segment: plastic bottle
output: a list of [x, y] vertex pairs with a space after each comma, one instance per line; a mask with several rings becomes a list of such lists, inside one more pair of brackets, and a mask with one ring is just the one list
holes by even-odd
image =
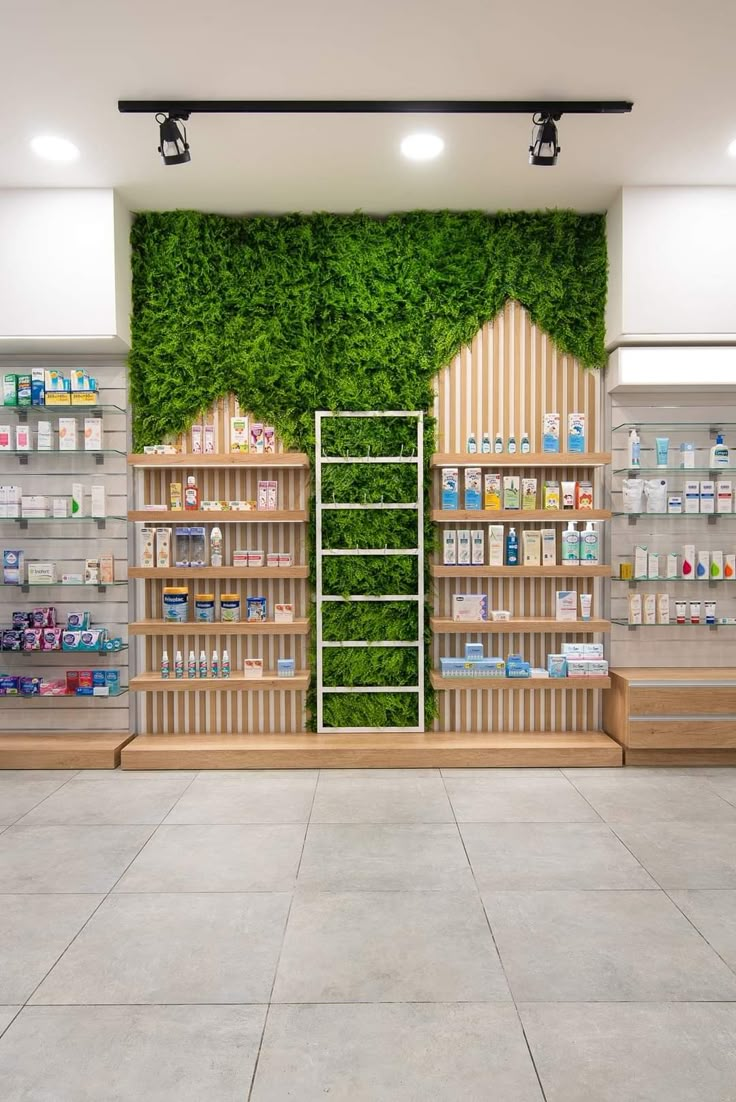
[[510, 566], [514, 566], [518, 565], [519, 559], [519, 550], [518, 539], [515, 528], [511, 527], [506, 538], [506, 565]]
[[641, 467], [640, 452], [640, 438], [637, 432], [636, 428], [632, 427], [629, 435], [628, 448], [628, 466], [630, 470]]
[[211, 670], [211, 675], [214, 679], [220, 676], [219, 658], [217, 650], [213, 650], [212, 654], [210, 670]]
[[195, 654], [193, 650], [190, 650], [188, 657], [187, 668], [187, 676], [190, 680], [196, 678], [197, 672], [197, 666]]
[[592, 522], [587, 522], [585, 530], [582, 534], [580, 542], [580, 561], [588, 565], [597, 565], [599, 562], [599, 537], [598, 533], [594, 528]]
[[210, 533], [210, 564], [214, 567], [220, 567], [223, 565], [222, 556], [222, 535], [221, 530], [218, 526], [214, 526]]
[[494, 443], [494, 450], [493, 448], [495, 454], [503, 454], [503, 438], [501, 432], [497, 432], [495, 436]]
[[710, 451], [710, 468], [721, 468], [729, 466], [729, 448], [725, 445], [722, 433], [717, 433], [716, 442]]
[[203, 679], [208, 677], [208, 667], [205, 649], [201, 649], [199, 657], [199, 662], [198, 666], [199, 678]]
[[199, 507], [199, 491], [196, 485], [195, 475], [188, 475], [187, 482], [184, 492], [184, 510], [197, 510]]
[[487, 432], [483, 433], [481, 447], [481, 452], [485, 454], [491, 453], [492, 449], [492, 445], [491, 443], [490, 436]]
[[562, 535], [562, 563], [579, 565], [580, 560], [580, 532], [575, 528], [574, 524], [571, 520], [568, 524], [567, 529]]
[[468, 437], [467, 444], [467, 450], [468, 454], [477, 454], [477, 443], [476, 439], [475, 434], [471, 432]]
[[183, 679], [183, 657], [181, 651], [177, 649], [175, 656], [174, 671], [175, 669], [175, 679]]
[[229, 654], [227, 649], [223, 650], [222, 659], [221, 674], [222, 678], [229, 678], [231, 670]]
[[515, 454], [517, 451], [517, 447], [515, 435], [511, 432], [508, 438], [508, 444], [507, 449], [509, 454]]
[[520, 454], [530, 454], [531, 450], [530, 441], [528, 433], [525, 430], [522, 434], [520, 446]]
[[170, 665], [168, 653], [164, 650], [161, 658], [160, 673], [162, 679], [168, 679], [170, 672]]

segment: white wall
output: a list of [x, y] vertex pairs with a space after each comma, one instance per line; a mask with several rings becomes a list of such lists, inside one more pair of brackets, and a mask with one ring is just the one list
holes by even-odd
[[10, 189], [0, 191], [0, 352], [113, 352], [126, 350], [130, 345], [130, 259], [129, 236], [131, 216], [111, 189]]
[[736, 343], [736, 188], [714, 187], [623, 188], [607, 215], [607, 225], [610, 275], [606, 327], [607, 348], [623, 344], [666, 343]]

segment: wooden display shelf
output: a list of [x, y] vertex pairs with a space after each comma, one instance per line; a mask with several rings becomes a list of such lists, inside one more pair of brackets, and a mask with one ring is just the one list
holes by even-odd
[[525, 577], [574, 578], [610, 576], [611, 565], [579, 566], [570, 565], [542, 566], [447, 566], [433, 563], [430, 567], [431, 576], [437, 578], [468, 578]]
[[486, 468], [576, 468], [589, 468], [605, 466], [611, 462], [611, 452], [607, 453], [545, 453], [511, 454], [479, 453], [471, 456], [466, 453], [437, 453], [432, 455], [430, 464], [432, 468], [445, 467], [461, 467], [478, 466]]
[[128, 567], [129, 578], [158, 579], [249, 579], [306, 579], [309, 574], [309, 567], [300, 565], [288, 567], [184, 567]]
[[612, 682], [608, 676], [572, 678], [537, 678], [533, 677], [519, 678], [497, 677], [443, 677], [439, 672], [431, 671], [430, 678], [432, 687], [438, 690], [460, 691], [485, 690], [513, 691], [519, 690], [566, 691], [608, 689]]
[[121, 765], [124, 769], [139, 770], [174, 769], [352, 768], [493, 767], [617, 767], [622, 765], [622, 748], [600, 730], [583, 732], [473, 733], [420, 733], [362, 734], [339, 732], [318, 735], [310, 733], [280, 734], [225, 734], [139, 735], [123, 749]]
[[262, 621], [220, 622], [211, 623], [199, 621], [176, 622], [153, 619], [134, 622], [129, 625], [129, 634], [148, 636], [175, 635], [219, 636], [282, 635], [308, 635], [310, 628], [306, 617], [289, 622]]
[[515, 521], [519, 522], [532, 521], [548, 521], [552, 523], [571, 521], [575, 522], [609, 520], [612, 516], [611, 510], [598, 509], [534, 510], [501, 510], [433, 509], [431, 515], [433, 521], [439, 523], [449, 523], [479, 521]]
[[216, 678], [176, 679], [172, 677], [164, 680], [158, 673], [146, 672], [133, 677], [130, 681], [129, 687], [132, 691], [155, 692], [260, 691], [305, 691], [309, 684], [309, 671], [299, 670], [294, 677], [279, 677], [275, 675], [265, 675], [260, 678], [247, 678], [241, 673], [234, 673], [228, 678]]
[[128, 732], [108, 733], [62, 733], [50, 734], [46, 732], [22, 732], [0, 735], [0, 769], [114, 769], [120, 764], [121, 750], [134, 736]]
[[534, 633], [571, 634], [583, 635], [610, 632], [611, 621], [603, 619], [592, 619], [588, 621], [562, 622], [552, 617], [519, 617], [506, 621], [486, 621], [458, 622], [448, 618], [430, 617], [430, 624], [433, 632], [447, 634], [504, 633]]
[[309, 469], [309, 457], [304, 453], [243, 453], [233, 452], [227, 453], [190, 454], [183, 453], [172, 455], [148, 455], [137, 453], [128, 453], [127, 463], [133, 468], [211, 468], [229, 469], [233, 467]]
[[143, 522], [155, 525], [159, 522], [202, 525], [208, 523], [212, 525], [242, 523], [252, 524], [257, 523], [305, 523], [308, 517], [305, 510], [203, 510], [183, 510], [132, 510], [128, 512], [128, 521]]

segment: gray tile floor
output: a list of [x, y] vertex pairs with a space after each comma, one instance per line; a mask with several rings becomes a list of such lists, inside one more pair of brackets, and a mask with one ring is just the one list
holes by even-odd
[[196, 773], [0, 772], [0, 1092], [4, 1102], [317, 1102], [615, 1102], [736, 1102], [736, 770], [452, 770]]

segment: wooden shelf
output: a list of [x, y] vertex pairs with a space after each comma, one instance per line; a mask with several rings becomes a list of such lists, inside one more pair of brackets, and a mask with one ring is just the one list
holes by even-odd
[[518, 633], [543, 633], [581, 635], [610, 632], [612, 622], [602, 619], [592, 619], [588, 621], [562, 622], [552, 617], [533, 617], [513, 618], [507, 621], [490, 621], [456, 622], [449, 618], [431, 617], [430, 622], [433, 633], [456, 634], [495, 633], [503, 634]]
[[160, 579], [270, 579], [306, 579], [309, 574], [309, 567], [298, 565], [290, 567], [177, 567], [128, 567], [129, 578]]
[[439, 733], [352, 734], [338, 731], [320, 735], [309, 733], [281, 734], [226, 734], [138, 735], [122, 752], [122, 768], [131, 770], [273, 768], [296, 769], [340, 768], [505, 767], [619, 767], [622, 763], [622, 748], [600, 730], [583, 732]]
[[136, 468], [220, 468], [245, 467], [266, 469], [279, 467], [284, 468], [309, 469], [309, 457], [304, 453], [292, 452], [261, 454], [263, 453], [224, 453], [159, 455], [148, 455], [137, 453], [129, 453], [126, 460], [130, 466]]
[[462, 677], [443, 677], [440, 673], [432, 671], [430, 677], [432, 687], [438, 690], [463, 691], [476, 690], [530, 690], [539, 689], [545, 691], [590, 690], [610, 688], [611, 682], [610, 677], [554, 678], [517, 678], [495, 677], [482, 678]]
[[198, 621], [188, 621], [184, 623], [150, 619], [131, 623], [129, 627], [129, 634], [149, 636], [172, 635], [224, 636], [305, 635], [309, 633], [309, 621], [305, 619], [296, 619], [290, 623], [277, 623], [273, 621], [243, 622], [236, 623], [228, 622], [218, 622], [210, 623]]
[[230, 678], [222, 678], [190, 679], [186, 678], [180, 679], [171, 678], [163, 680], [158, 673], [147, 672], [133, 677], [130, 681], [129, 688], [133, 691], [191, 692], [222, 691], [302, 691], [307, 689], [309, 684], [309, 671], [299, 670], [294, 677], [280, 677], [273, 675], [265, 675], [260, 678], [247, 678], [241, 673], [233, 673]]
[[134, 736], [128, 732], [108, 733], [64, 733], [50, 734], [46, 732], [22, 732], [0, 735], [0, 769], [115, 769], [120, 763], [121, 750]]
[[490, 522], [497, 521], [546, 521], [553, 523], [572, 521], [585, 521], [608, 520], [613, 516], [611, 510], [596, 509], [580, 510], [571, 509], [561, 510], [489, 510], [485, 509], [477, 510], [457, 509], [459, 510], [433, 509], [431, 515], [432, 520], [439, 523], [450, 523], [476, 521]]
[[548, 566], [448, 566], [433, 563], [430, 567], [431, 576], [437, 578], [462, 578], [526, 577], [575, 578], [610, 576], [610, 565], [580, 566], [570, 566], [566, 565]]
[[235, 523], [263, 524], [270, 523], [306, 523], [307, 515], [305, 510], [280, 510], [206, 510], [132, 510], [128, 512], [128, 520], [156, 525], [160, 523], [188, 525]]
[[430, 464], [432, 468], [478, 466], [486, 468], [561, 468], [565, 467], [576, 468], [589, 468], [605, 466], [611, 462], [611, 452], [607, 453], [549, 453], [509, 454], [481, 453], [474, 455], [463, 453], [436, 453], [431, 458]]

